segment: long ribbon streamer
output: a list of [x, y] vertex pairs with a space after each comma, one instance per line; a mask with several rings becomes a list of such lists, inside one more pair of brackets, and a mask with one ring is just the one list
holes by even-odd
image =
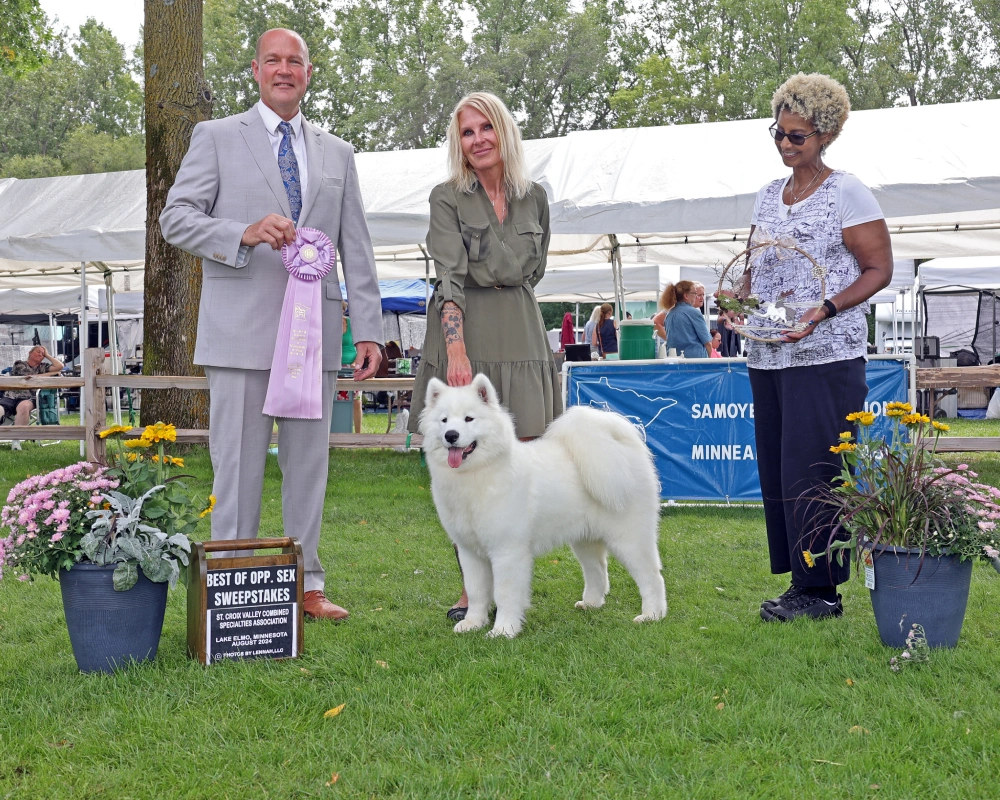
[[321, 231], [310, 228], [298, 228], [294, 242], [282, 246], [282, 260], [289, 273], [263, 411], [268, 416], [304, 419], [321, 419], [323, 415], [322, 400], [322, 280], [335, 265], [336, 253], [330, 238]]

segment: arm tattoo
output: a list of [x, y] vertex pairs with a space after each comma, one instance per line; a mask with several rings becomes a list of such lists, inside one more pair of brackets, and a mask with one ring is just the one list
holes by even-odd
[[442, 325], [445, 337], [446, 346], [457, 343], [464, 343], [463, 328], [463, 315], [461, 310], [454, 302], [446, 302], [443, 307], [441, 317]]

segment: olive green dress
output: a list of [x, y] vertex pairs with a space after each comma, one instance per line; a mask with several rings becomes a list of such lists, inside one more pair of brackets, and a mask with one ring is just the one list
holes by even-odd
[[472, 193], [463, 193], [447, 182], [434, 188], [430, 197], [430, 225], [426, 245], [435, 265], [436, 279], [433, 305], [428, 310], [427, 331], [411, 404], [410, 431], [417, 431], [428, 382], [434, 376], [447, 383], [447, 355], [440, 317], [443, 304], [452, 300], [464, 313], [464, 339], [473, 374], [482, 373], [490, 379], [502, 402], [513, 414], [518, 438], [541, 436], [550, 422], [562, 411], [557, 371], [533, 288], [544, 274], [550, 235], [548, 203], [544, 188], [535, 183], [523, 200], [509, 199], [506, 218], [501, 226], [483, 187], [478, 184]]

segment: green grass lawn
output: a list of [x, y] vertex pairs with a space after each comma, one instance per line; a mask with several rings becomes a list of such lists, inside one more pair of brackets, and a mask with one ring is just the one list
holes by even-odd
[[[607, 607], [587, 613], [572, 608], [583, 587], [579, 569], [568, 548], [537, 560], [533, 606], [522, 635], [513, 641], [454, 635], [444, 615], [460, 588], [457, 567], [431, 502], [428, 475], [416, 453], [333, 451], [321, 549], [330, 597], [353, 612], [346, 624], [307, 623], [303, 660], [197, 665], [185, 656], [185, 591], [172, 592], [156, 662], [109, 676], [79, 674], [72, 656], [57, 583], [47, 578], [24, 584], [9, 574], [0, 584], [0, 797], [39, 798], [660, 798], [994, 798], [1000, 757], [1000, 709], [997, 702], [999, 577], [986, 565], [976, 565], [965, 628], [958, 649], [934, 652], [930, 664], [895, 675], [887, 666], [893, 652], [880, 644], [866, 591], [857, 579], [844, 586], [846, 614], [838, 620], [777, 625], [760, 622], [758, 603], [786, 588], [785, 578], [768, 574], [762, 513], [754, 508], [671, 508], [662, 518], [660, 543], [671, 612], [663, 622], [636, 627], [639, 599], [631, 579], [614, 563]], [[77, 460], [74, 443], [14, 452], [0, 445], [0, 492], [29, 474]], [[278, 467], [271, 457], [266, 478], [262, 535], [281, 532]], [[206, 450], [196, 448], [186, 457], [193, 484], [208, 492], [211, 472]], [[990, 457], [967, 457], [991, 483], [1000, 480], [1000, 466]], [[343, 713], [327, 720], [323, 712], [342, 703]]]

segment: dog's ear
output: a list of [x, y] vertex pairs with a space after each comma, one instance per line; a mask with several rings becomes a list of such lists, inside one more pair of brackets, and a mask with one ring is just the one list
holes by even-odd
[[485, 375], [479, 373], [474, 378], [472, 382], [472, 386], [483, 403], [490, 405], [498, 405], [499, 401], [495, 390], [492, 384]]
[[444, 389], [447, 388], [445, 383], [438, 379], [432, 377], [428, 384], [425, 396], [425, 406], [428, 407], [435, 405]]

